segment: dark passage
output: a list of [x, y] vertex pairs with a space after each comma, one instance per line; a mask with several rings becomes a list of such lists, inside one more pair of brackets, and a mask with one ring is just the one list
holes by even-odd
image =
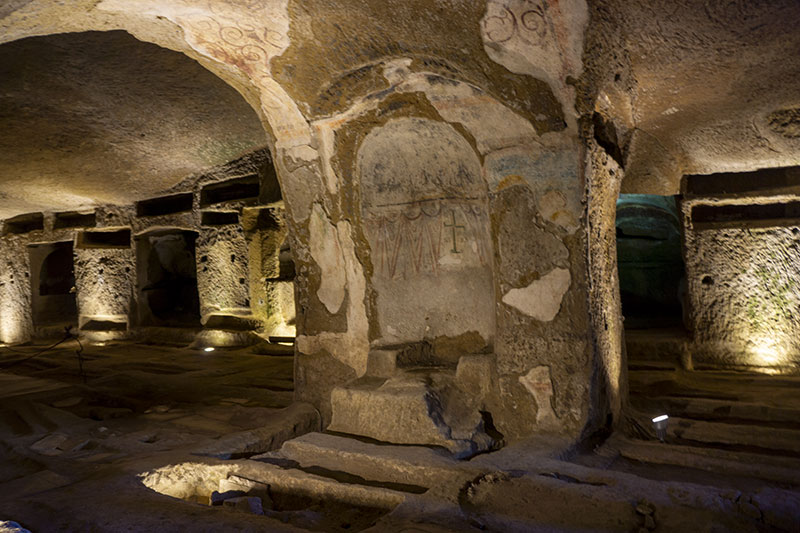
[[139, 319], [141, 325], [160, 326], [200, 326], [200, 317], [195, 258], [195, 242], [197, 236], [195, 232], [180, 230], [161, 230], [137, 238], [137, 265], [140, 299]]
[[31, 286], [32, 292], [32, 312], [34, 325], [39, 326], [65, 324], [77, 324], [77, 307], [74, 287], [75, 281], [73, 262], [73, 243], [69, 241], [35, 245], [29, 247], [30, 261], [32, 272]]
[[618, 199], [616, 221], [618, 267], [622, 306], [626, 328], [644, 328], [679, 327], [683, 325], [682, 314], [685, 293], [685, 269], [681, 251], [681, 232], [676, 197], [638, 194], [624, 194]]

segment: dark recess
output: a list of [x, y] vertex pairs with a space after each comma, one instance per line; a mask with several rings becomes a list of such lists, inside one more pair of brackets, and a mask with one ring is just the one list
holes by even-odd
[[54, 229], [85, 227], [92, 227], [96, 226], [96, 216], [95, 212], [84, 214], [77, 212], [64, 212], [55, 214]]
[[131, 232], [129, 228], [115, 231], [84, 231], [78, 234], [77, 248], [131, 248]]
[[218, 183], [211, 184], [203, 187], [201, 191], [200, 202], [201, 206], [206, 206], [230, 201], [246, 199], [258, 199], [260, 189], [258, 176], [253, 175], [245, 177], [233, 179]]
[[624, 159], [617, 134], [615, 126], [612, 121], [607, 120], [603, 115], [595, 112], [592, 116], [592, 120], [594, 127], [594, 137], [597, 143], [622, 167], [624, 167]]
[[237, 212], [228, 212], [206, 211], [201, 213], [201, 224], [204, 226], [217, 226], [237, 224], [239, 223], [239, 216]]
[[692, 208], [692, 221], [697, 224], [712, 223], [720, 224], [741, 222], [775, 220], [787, 219], [793, 221], [800, 219], [800, 200], [786, 203], [775, 203], [759, 205], [698, 205]]
[[164, 215], [174, 213], [191, 211], [193, 206], [193, 193], [183, 193], [175, 195], [140, 201], [136, 203], [137, 216], [143, 217]]
[[30, 213], [11, 218], [5, 221], [4, 228], [4, 234], [21, 234], [44, 229], [44, 218], [42, 213]]
[[699, 196], [721, 194], [737, 194], [795, 187], [800, 187], [800, 167], [787, 167], [783, 168], [762, 169], [752, 172], [730, 173], [722, 173], [707, 175], [688, 175], [684, 177], [687, 194]]

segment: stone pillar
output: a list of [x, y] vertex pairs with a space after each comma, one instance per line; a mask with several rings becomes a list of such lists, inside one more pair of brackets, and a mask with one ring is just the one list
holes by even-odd
[[30, 271], [28, 255], [24, 241], [19, 238], [11, 236], [4, 236], [0, 241], [0, 342], [7, 344], [21, 343], [30, 340], [32, 333]]
[[134, 252], [131, 243], [131, 230], [127, 227], [111, 227], [100, 230], [78, 232], [75, 249], [75, 272], [80, 331], [90, 341], [100, 342], [128, 337], [130, 330], [130, 320], [134, 296], [135, 262]]
[[247, 344], [255, 341], [251, 331], [259, 329], [261, 325], [251, 312], [248, 264], [249, 255], [247, 242], [241, 224], [233, 224], [203, 226], [196, 241], [197, 279], [200, 304], [201, 321], [204, 327], [196, 342], [204, 345], [219, 346]]
[[587, 205], [587, 243], [589, 304], [594, 342], [595, 356], [602, 374], [605, 396], [597, 398], [599, 412], [606, 411], [612, 415], [615, 424], [619, 422], [621, 411], [627, 399], [627, 364], [625, 352], [617, 258], [616, 231], [616, 205], [623, 176], [623, 170], [594, 140], [587, 144], [585, 175]]
[[295, 332], [294, 320], [295, 316], [294, 305], [293, 268], [287, 269], [286, 258], [281, 259], [281, 248], [287, 237], [284, 207], [277, 205], [272, 205], [267, 207], [244, 208], [242, 215], [242, 224], [248, 244], [250, 261], [249, 275], [250, 283], [250, 298], [253, 315], [265, 324], [265, 333], [280, 336], [286, 335], [293, 336]]

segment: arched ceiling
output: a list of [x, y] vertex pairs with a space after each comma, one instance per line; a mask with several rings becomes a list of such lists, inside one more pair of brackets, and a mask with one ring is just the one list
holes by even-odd
[[595, 67], [604, 71], [597, 109], [616, 124], [619, 144], [625, 157], [624, 192], [677, 194], [682, 174], [750, 171], [758, 168], [800, 165], [800, 9], [798, 0], [672, 0], [666, 3], [649, 0], [590, 0], [593, 12], [588, 51], [606, 50], [594, 60]]
[[[534, 108], [547, 101], [544, 80], [507, 70], [484, 52], [480, 19], [491, 5], [535, 5], [568, 18], [588, 8], [590, 16], [583, 47], [584, 74], [556, 81], [577, 88], [577, 109], [584, 114], [598, 111], [611, 126], [625, 166], [624, 192], [677, 194], [682, 174], [741, 171], [800, 164], [800, 33], [800, 3], [796, 0], [583, 0], [525, 0], [454, 3], [447, 0], [287, 0], [284, 8], [288, 32], [269, 64], [272, 88], [288, 92], [309, 120], [350, 104], [350, 96], [384, 87], [383, 61], [408, 56], [428, 65], [438, 65], [444, 57], [449, 70], [498, 95], [511, 107], [528, 101]], [[240, 150], [265, 142], [256, 117], [236, 93], [186, 57], [137, 41], [116, 31], [35, 38], [0, 45], [0, 192], [11, 200], [0, 207], [0, 218], [10, 214], [5, 205], [13, 205], [17, 212], [64, 207], [91, 199], [116, 202], [122, 190], [126, 199], [164, 188], [190, 172], [231, 159]], [[238, 21], [249, 9], [263, 15], [255, 24], [272, 36], [263, 2], [121, 0], [52, 2], [45, 0], [13, 0], [0, 8], [0, 37], [48, 33], [59, 28], [127, 28], [143, 38], [185, 50], [187, 43], [179, 44], [186, 28], [172, 23], [193, 14], [221, 13]], [[228, 75], [238, 70], [226, 64]]]
[[122, 31], [73, 33], [29, 38], [0, 45], [0, 219], [30, 211], [72, 209], [97, 203], [124, 203], [154, 195], [195, 172], [230, 161], [242, 153], [266, 145], [266, 134], [255, 112], [235, 90], [187, 56], [140, 41]]

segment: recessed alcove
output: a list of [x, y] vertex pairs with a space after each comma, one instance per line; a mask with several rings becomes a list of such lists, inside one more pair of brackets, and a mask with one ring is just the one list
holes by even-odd
[[137, 216], [142, 217], [153, 216], [157, 216], [175, 213], [191, 211], [193, 204], [193, 193], [183, 193], [179, 194], [149, 199], [137, 202], [136, 205]]
[[166, 229], [153, 231], [136, 237], [137, 274], [139, 301], [138, 311], [139, 325], [146, 326], [170, 326], [191, 327], [200, 325], [200, 313], [195, 256], [195, 243], [198, 235], [192, 231], [176, 229]]
[[200, 196], [200, 205], [205, 206], [232, 201], [250, 199], [254, 200], [258, 198], [260, 189], [258, 175], [253, 175], [229, 180], [209, 185], [202, 188]]
[[4, 223], [4, 234], [22, 234], [44, 229], [43, 213], [31, 213], [17, 216], [7, 220]]
[[107, 230], [85, 231], [78, 233], [77, 248], [130, 248], [131, 233], [130, 229], [120, 229], [118, 230]]
[[54, 229], [79, 228], [90, 228], [96, 226], [96, 216], [95, 212], [83, 213], [75, 211], [56, 213], [54, 217]]
[[206, 226], [219, 226], [235, 224], [239, 224], [239, 216], [237, 212], [206, 211], [201, 213], [201, 225]]
[[78, 317], [75, 290], [75, 280], [72, 241], [29, 245], [31, 272], [32, 317], [35, 327], [46, 326], [76, 324]]

